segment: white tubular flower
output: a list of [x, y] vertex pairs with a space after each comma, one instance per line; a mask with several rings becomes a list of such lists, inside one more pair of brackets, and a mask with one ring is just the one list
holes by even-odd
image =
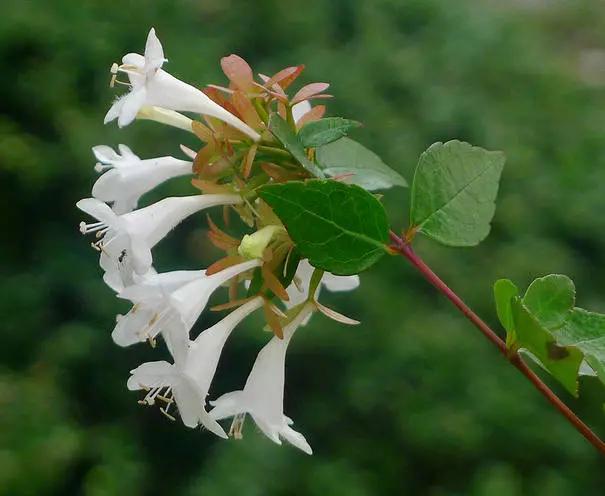
[[218, 195], [195, 195], [183, 197], [169, 197], [149, 206], [119, 216], [106, 204], [96, 198], [89, 198], [78, 201], [76, 206], [99, 221], [88, 224], [81, 222], [80, 229], [83, 234], [94, 233], [99, 240], [92, 245], [101, 252], [100, 263], [106, 274], [104, 278], [110, 287], [117, 291], [135, 282], [135, 274], [143, 275], [151, 268], [152, 262], [151, 249], [186, 217], [203, 209], [219, 205], [237, 204], [242, 201], [239, 195], [216, 194]]
[[247, 380], [243, 390], [228, 393], [209, 403], [215, 407], [210, 411], [210, 415], [217, 420], [233, 416], [234, 420], [231, 431], [235, 437], [241, 437], [241, 429], [246, 413], [250, 414], [257, 425], [266, 436], [277, 444], [281, 444], [281, 437], [307, 454], [312, 454], [312, 450], [303, 435], [290, 428], [294, 421], [284, 415], [283, 408], [285, 373], [285, 359], [287, 347], [295, 331], [313, 310], [313, 304], [306, 304], [291, 323], [284, 328], [284, 338], [280, 339], [274, 336], [263, 348], [259, 353]]
[[203, 271], [180, 271], [148, 276], [143, 282], [125, 288], [118, 296], [131, 301], [134, 306], [127, 315], [119, 318], [112, 334], [114, 341], [122, 347], [147, 340], [153, 341], [157, 335], [161, 332], [177, 364], [183, 359], [189, 339], [189, 332], [205, 308], [212, 293], [219, 287], [234, 277], [260, 265], [260, 260], [251, 260], [227, 268], [209, 276]]
[[[287, 291], [289, 297], [289, 301], [284, 302], [287, 308], [293, 308], [308, 299], [309, 285], [314, 269], [305, 258], [299, 264], [296, 274], [292, 283], [288, 286]], [[318, 298], [322, 286], [325, 286], [327, 290], [333, 292], [348, 291], [356, 289], [359, 285], [359, 278], [357, 275], [351, 276], [340, 276], [325, 272], [317, 288], [314, 299]]]
[[112, 68], [113, 73], [121, 72], [127, 74], [131, 88], [130, 92], [116, 100], [105, 116], [104, 122], [107, 123], [117, 118], [119, 127], [123, 127], [131, 123], [144, 106], [156, 106], [175, 111], [189, 111], [217, 118], [237, 129], [256, 141], [260, 140], [260, 135], [241, 120], [213, 101], [198, 89], [178, 79], [160, 68], [166, 60], [161, 43], [152, 28], [148, 34], [144, 56], [134, 53], [130, 53], [124, 56], [122, 60], [123, 64]]
[[107, 146], [102, 145], [91, 148], [98, 162], [94, 168], [99, 172], [111, 169], [100, 176], [93, 186], [92, 191], [93, 197], [106, 202], [113, 202], [112, 209], [117, 215], [127, 213], [136, 208], [140, 197], [168, 179], [192, 173], [192, 162], [181, 160], [168, 156], [151, 159], [142, 160], [138, 157], [125, 145], [119, 145], [120, 155]]
[[143, 120], [150, 120], [167, 125], [182, 129], [193, 133], [192, 126], [192, 119], [184, 115], [174, 111], [154, 106], [144, 106], [138, 111], [136, 118]]
[[173, 365], [165, 361], [145, 363], [133, 370], [127, 384], [128, 389], [133, 390], [145, 389], [147, 393], [142, 403], [152, 405], [158, 399], [166, 403], [166, 407], [161, 411], [168, 417], [174, 419], [168, 412], [170, 405], [175, 402], [183, 422], [187, 427], [195, 428], [199, 423], [218, 436], [226, 438], [227, 436], [221, 426], [206, 411], [205, 406], [207, 394], [214, 376], [225, 343], [233, 330], [243, 319], [262, 305], [263, 299], [258, 297], [241, 306], [219, 322], [201, 333], [194, 341], [190, 341], [184, 360]]
[[137, 283], [121, 291], [118, 296], [125, 299], [129, 299], [134, 305], [126, 315], [117, 315], [116, 325], [112, 333], [112, 337], [115, 343], [124, 347], [148, 340], [153, 341], [166, 321], [162, 319], [163, 315], [169, 308], [169, 301], [171, 293], [194, 280], [205, 276], [205, 270], [193, 270], [189, 271], [175, 271], [145, 276]]

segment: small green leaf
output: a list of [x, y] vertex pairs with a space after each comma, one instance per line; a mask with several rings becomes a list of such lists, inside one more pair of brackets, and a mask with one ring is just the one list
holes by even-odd
[[523, 304], [541, 324], [543, 326], [548, 329], [553, 329], [559, 327], [566, 319], [575, 302], [575, 287], [571, 279], [564, 275], [552, 274], [533, 281], [528, 288], [523, 299]]
[[351, 175], [346, 181], [370, 191], [381, 189], [387, 189], [393, 186], [407, 186], [407, 183], [403, 177], [388, 166], [373, 152], [355, 141], [348, 138], [342, 138], [316, 149], [316, 160], [328, 176], [342, 176]]
[[512, 312], [517, 340], [515, 345], [528, 351], [537, 358], [546, 369], [573, 395], [577, 397], [578, 383], [577, 377], [580, 365], [584, 357], [580, 350], [572, 346], [564, 346], [558, 343], [553, 335], [541, 325], [539, 321], [535, 318], [523, 304], [519, 297], [512, 299]]
[[499, 319], [502, 325], [508, 333], [514, 331], [514, 324], [513, 320], [511, 302], [513, 298], [519, 296], [519, 291], [516, 285], [507, 279], [501, 279], [495, 282], [494, 287], [493, 287], [497, 313]]
[[553, 332], [560, 344], [565, 345], [573, 345], [583, 352], [586, 361], [595, 372], [601, 381], [605, 384], [605, 315], [584, 310], [580, 308], [574, 308], [569, 314], [563, 325], [557, 330]]
[[474, 147], [467, 143], [455, 140], [444, 143], [439, 142], [432, 145], [421, 155], [415, 174], [411, 195], [411, 225], [419, 231], [443, 244], [451, 246], [474, 246], [483, 240], [489, 232], [491, 220], [495, 211], [495, 204], [500, 176], [505, 162], [505, 157], [502, 152], [488, 151], [478, 147]]
[[325, 177], [321, 169], [308, 158], [302, 144], [292, 128], [278, 114], [274, 113], [270, 116], [268, 127], [271, 132], [282, 144], [287, 151], [309, 172], [315, 176], [321, 178]]
[[328, 180], [310, 180], [305, 182], [291, 182], [263, 186], [259, 191], [259, 196], [271, 206], [286, 228], [302, 257], [308, 258], [312, 266], [340, 275], [356, 274], [374, 264], [386, 251], [389, 228], [385, 210], [379, 201], [371, 194], [359, 187]]
[[314, 148], [322, 146], [337, 140], [347, 135], [350, 129], [361, 126], [359, 122], [338, 117], [329, 117], [310, 122], [302, 127], [298, 135], [300, 140], [305, 147]]
[[572, 280], [563, 275], [553, 274], [534, 280], [527, 290], [523, 299], [519, 298], [515, 287], [509, 280], [498, 280], [494, 287], [498, 315], [507, 332], [507, 347], [514, 350], [518, 349], [536, 361], [556, 378], [574, 395], [577, 391], [577, 377], [580, 372], [580, 365], [583, 360], [605, 385], [605, 315], [588, 311], [575, 307], [575, 287]]

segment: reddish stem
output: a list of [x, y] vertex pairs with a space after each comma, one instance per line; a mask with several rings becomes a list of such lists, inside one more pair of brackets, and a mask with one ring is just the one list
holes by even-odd
[[466, 305], [462, 299], [447, 286], [413, 250], [408, 242], [391, 232], [390, 236], [392, 243], [391, 248], [406, 258], [423, 276], [430, 283], [456, 306], [467, 319], [471, 321], [488, 340], [498, 348], [502, 355], [526, 377], [534, 386], [595, 448], [605, 455], [605, 443], [582, 421], [574, 413], [521, 359], [518, 353], [507, 349], [505, 342], [475, 313]]

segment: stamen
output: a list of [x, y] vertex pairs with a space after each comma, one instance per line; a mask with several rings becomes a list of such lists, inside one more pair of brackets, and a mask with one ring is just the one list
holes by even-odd
[[118, 238], [118, 233], [116, 233], [113, 237], [108, 240], [102, 240], [102, 244], [101, 242], [98, 243], [101, 243], [100, 246], [100, 251], [105, 251], [102, 249], [106, 246], [107, 246], [113, 241]]
[[109, 229], [109, 227], [106, 227], [96, 231], [99, 231], [97, 232], [96, 232], [95, 236], [97, 239], [102, 237], [106, 234]]
[[234, 439], [239, 440], [243, 439], [243, 427], [246, 415], [246, 413], [241, 413], [235, 415], [228, 433], [228, 435]]
[[176, 418], [168, 413], [167, 409], [160, 408], [160, 410], [164, 416], [166, 416], [169, 420], [174, 421], [176, 421]]
[[[132, 87], [131, 83], [129, 82], [118, 80], [116, 76], [115, 75], [112, 79], [112, 83], [115, 85], [116, 83], [125, 86]], [[114, 85], [110, 86], [113, 87], [113, 86]]]
[[250, 209], [255, 216], [259, 218], [262, 218], [260, 214], [256, 211], [254, 207], [248, 199], [244, 196], [243, 199], [246, 204]]
[[119, 68], [118, 64], [114, 62], [111, 66], [110, 71], [111, 74], [117, 74], [119, 69]]
[[[155, 313], [147, 324], [141, 329], [137, 333], [143, 340], [147, 340], [154, 349], [156, 345], [156, 337], [163, 327], [164, 323], [172, 318], [171, 308], [167, 306], [158, 313]], [[130, 311], [134, 310], [134, 308]]]
[[79, 227], [81, 233], [86, 234], [94, 232], [101, 231], [104, 233], [110, 228], [103, 222], [99, 221], [100, 222], [96, 222], [88, 224], [84, 222], [80, 222]]
[[144, 398], [148, 405], [154, 405], [156, 397], [160, 394], [162, 390], [166, 388], [166, 393], [169, 394], [171, 390], [171, 386], [161, 382], [160, 386], [153, 388], [151, 388]]
[[[172, 387], [170, 384], [162, 383], [159, 386], [150, 388], [146, 386], [138, 385], [148, 393], [145, 396], [142, 400], [138, 400], [138, 404], [150, 406], [155, 404], [155, 399], [162, 401], [167, 406], [159, 408], [162, 414], [172, 421], [176, 421], [176, 418], [168, 412], [171, 406], [175, 401], [172, 392]], [[164, 394], [161, 393], [165, 390]]]

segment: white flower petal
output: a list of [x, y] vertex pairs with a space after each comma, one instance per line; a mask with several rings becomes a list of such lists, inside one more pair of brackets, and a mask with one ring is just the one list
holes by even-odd
[[146, 89], [143, 87], [132, 90], [128, 95], [126, 95], [123, 99], [118, 118], [118, 126], [121, 128], [126, 126], [134, 120], [140, 108], [145, 104], [146, 98]]
[[240, 391], [234, 391], [224, 394], [215, 400], [209, 403], [214, 407], [211, 412], [211, 416], [216, 419], [219, 420], [226, 418], [231, 417], [243, 412], [245, 409], [243, 401], [243, 391], [239, 390]]
[[104, 163], [111, 163], [115, 161], [119, 161], [121, 157], [110, 147], [106, 145], [98, 145], [91, 148], [93, 153], [97, 160]]
[[112, 205], [112, 210], [117, 214], [122, 214], [130, 212], [134, 210], [138, 206], [138, 202], [139, 196], [135, 196], [133, 197], [122, 197], [114, 201]]
[[114, 120], [119, 117], [121, 111], [124, 103], [124, 99], [129, 95], [127, 94], [120, 97], [115, 99], [115, 100], [109, 109], [104, 118], [104, 125]]
[[359, 286], [360, 282], [358, 275], [348, 276], [340, 276], [334, 275], [330, 273], [326, 273], [322, 279], [322, 283], [326, 288], [328, 290], [332, 292], [350, 291], [355, 289]]
[[172, 373], [173, 365], [165, 361], [157, 361], [144, 363], [135, 369], [131, 371], [131, 376], [126, 383], [129, 390], [138, 390], [148, 388], [158, 387], [165, 382], [166, 377]]
[[156, 314], [152, 308], [145, 307], [138, 309], [132, 310], [126, 315], [118, 319], [115, 327], [111, 335], [115, 344], [122, 347], [126, 347], [146, 340], [144, 331], [147, 327], [149, 322], [152, 321]]
[[291, 427], [287, 426], [280, 431], [280, 435], [287, 441], [294, 446], [298, 448], [308, 455], [312, 455], [313, 453], [312, 449], [302, 434], [294, 430]]
[[185, 377], [180, 377], [172, 387], [173, 394], [179, 409], [179, 413], [183, 422], [187, 427], [194, 428], [199, 424], [203, 403], [203, 399], [196, 385], [189, 379]]
[[160, 157], [152, 159], [141, 160], [124, 145], [120, 145], [120, 150], [124, 153], [118, 160], [114, 160], [112, 164], [105, 167], [115, 167], [102, 174], [93, 185], [92, 192], [94, 197], [107, 202], [112, 202], [114, 212], [121, 214], [131, 212], [137, 205], [140, 197], [167, 180], [192, 173], [192, 163], [171, 157]]
[[161, 67], [165, 60], [163, 49], [161, 43], [156, 35], [154, 28], [151, 28], [148, 34], [145, 49], [145, 69], [147, 73], [153, 72]]
[[77, 208], [109, 226], [112, 226], [116, 224], [118, 218], [108, 205], [94, 198], [87, 198], [81, 200], [76, 203]]
[[138, 156], [131, 150], [131, 148], [124, 144], [119, 144], [118, 147], [120, 153], [123, 159], [127, 161], [138, 161], [140, 160]]
[[123, 56], [122, 61], [125, 65], [134, 66], [140, 69], [143, 69], [145, 62], [145, 58], [143, 55], [136, 53], [132, 52]]

